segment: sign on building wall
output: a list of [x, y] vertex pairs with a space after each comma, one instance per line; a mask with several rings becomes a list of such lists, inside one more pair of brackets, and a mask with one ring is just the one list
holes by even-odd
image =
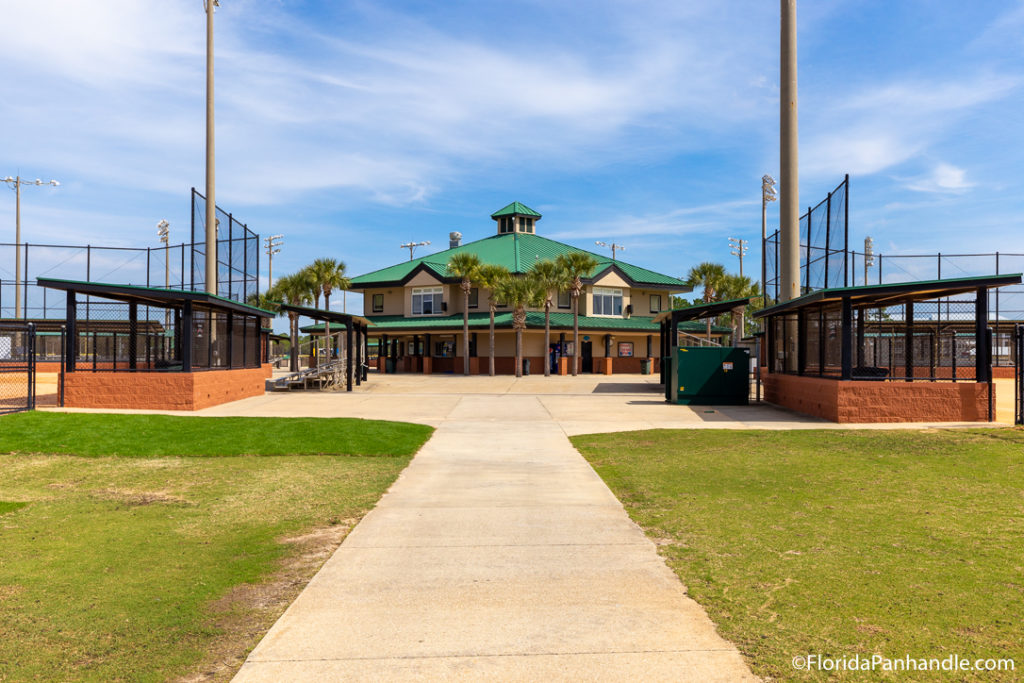
[[634, 346], [633, 342], [618, 342], [618, 357], [633, 357], [634, 353]]

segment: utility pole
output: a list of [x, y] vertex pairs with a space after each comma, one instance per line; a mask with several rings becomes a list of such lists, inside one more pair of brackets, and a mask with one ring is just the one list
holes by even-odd
[[264, 239], [265, 247], [268, 258], [268, 289], [273, 286], [272, 273], [272, 260], [273, 256], [281, 251], [280, 247], [283, 242], [283, 234], [278, 234], [269, 236]]
[[729, 237], [730, 249], [730, 254], [739, 257], [739, 274], [741, 278], [743, 275], [743, 258], [748, 250], [749, 241], [739, 238], [735, 238]]
[[16, 223], [15, 246], [15, 318], [22, 318], [23, 314], [22, 307], [22, 288], [23, 284], [22, 263], [20, 248], [21, 244], [20, 203], [20, 189], [22, 185], [32, 185], [39, 186], [48, 185], [57, 187], [61, 184], [55, 180], [43, 181], [39, 179], [32, 181], [20, 179], [20, 175], [15, 177], [5, 177], [0, 181], [12, 186], [16, 194]]
[[[157, 232], [160, 242], [164, 243], [165, 253], [165, 289], [169, 289], [169, 222], [163, 218], [157, 225]], [[171, 311], [168, 307], [165, 311], [165, 321], [164, 330], [166, 334], [170, 329]], [[170, 344], [170, 338], [165, 334], [163, 341], [163, 345], [165, 352], [169, 350]]]
[[218, 248], [215, 191], [215, 154], [214, 131], [214, 10], [220, 5], [219, 0], [203, 0], [207, 18], [206, 95], [206, 200], [205, 222], [206, 226], [205, 267], [206, 292], [214, 295], [218, 294], [217, 246]]
[[800, 296], [798, 157], [798, 113], [796, 0], [781, 0], [780, 61], [780, 183], [781, 187], [780, 206], [780, 223], [781, 279], [780, 300], [787, 301]]
[[613, 242], [609, 244], [602, 241], [597, 241], [594, 243], [598, 246], [606, 247], [611, 249], [613, 262], [616, 258], [616, 250], [626, 250], [625, 246]]
[[414, 242], [410, 242], [400, 245], [400, 248], [409, 248], [410, 261], [413, 260], [414, 254], [414, 248], [421, 246], [428, 246], [432, 243], [428, 240], [429, 241]]
[[[761, 288], [764, 299], [764, 306], [768, 305], [766, 280], [767, 264], [767, 253], [766, 249], [767, 243], [767, 232], [766, 209], [768, 202], [772, 202], [777, 200], [777, 193], [775, 188], [776, 182], [771, 176], [766, 174], [762, 178], [762, 243], [761, 258], [762, 262], [761, 267]], [[776, 273], [777, 281], [780, 273]]]

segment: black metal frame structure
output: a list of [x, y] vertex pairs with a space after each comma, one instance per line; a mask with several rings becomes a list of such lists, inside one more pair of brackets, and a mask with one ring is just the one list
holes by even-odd
[[[217, 231], [217, 295], [243, 302], [259, 294], [259, 270], [260, 250], [259, 235], [248, 229], [247, 225], [234, 218], [233, 214], [216, 207]], [[191, 235], [192, 233], [190, 290], [204, 290], [206, 277], [205, 262], [206, 242], [205, 197], [195, 189], [191, 187]]]
[[[991, 337], [988, 318], [989, 289], [1022, 283], [1020, 274], [958, 279], [825, 289], [756, 312], [753, 317], [767, 319], [767, 370], [771, 373], [819, 376], [847, 380], [937, 381], [962, 379], [991, 383]], [[956, 366], [956, 329], [968, 322], [961, 317], [947, 328], [952, 330], [952, 365], [949, 377], [935, 371], [934, 354], [930, 358], [928, 374], [916, 371], [923, 366], [914, 353], [921, 345], [918, 340], [922, 333], [934, 341], [942, 323], [941, 319], [920, 319], [915, 313], [915, 304], [947, 299], [938, 306], [949, 305], [948, 298], [974, 293], [975, 298], [960, 304], [970, 304], [973, 321], [974, 377], [963, 376]], [[868, 336], [887, 329], [891, 337], [902, 336], [902, 363], [893, 368], [891, 352], [887, 368], [867, 364], [866, 352]], [[902, 307], [902, 315], [884, 317], [881, 311], [897, 310]], [[872, 319], [872, 310], [881, 312]]]
[[0, 322], [0, 380], [0, 414], [34, 410], [36, 401], [35, 378], [35, 326], [32, 322], [24, 323]]
[[[272, 312], [206, 293], [125, 285], [38, 278], [39, 286], [66, 292], [66, 349], [63, 362], [63, 372], [90, 371], [124, 371], [135, 372], [154, 371], [187, 372], [261, 367], [264, 355], [261, 351], [263, 340], [262, 319], [275, 316]], [[79, 318], [79, 296], [105, 300], [114, 307], [115, 318], [103, 321]], [[98, 358], [100, 335], [113, 335], [113, 364]], [[147, 312], [153, 308], [160, 310], [162, 315], [154, 319], [147, 315], [139, 319], [140, 308]], [[124, 365], [118, 368], [118, 356], [124, 357]], [[84, 305], [96, 307], [104, 304], [93, 302]]]
[[[346, 377], [346, 391], [353, 391], [353, 378], [357, 387], [368, 378], [366, 363], [369, 357], [368, 342], [368, 328], [374, 324], [367, 319], [356, 315], [294, 305], [282, 304], [280, 309], [285, 312], [294, 312], [302, 316], [333, 325], [344, 327], [346, 336], [345, 345], [346, 350], [349, 354], [345, 367]], [[298, 349], [292, 349], [292, 353], [296, 353]]]
[[660, 383], [664, 385], [666, 381], [667, 365], [664, 360], [671, 355], [671, 350], [678, 338], [678, 325], [682, 322], [711, 318], [743, 308], [749, 304], [750, 297], [696, 305], [663, 312], [653, 318], [653, 322], [658, 323], [660, 327], [660, 358], [662, 359], [660, 373]]

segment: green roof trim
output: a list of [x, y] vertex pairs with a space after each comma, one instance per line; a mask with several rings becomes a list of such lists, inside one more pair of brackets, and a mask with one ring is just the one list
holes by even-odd
[[[370, 334], [412, 331], [460, 331], [464, 325], [461, 313], [447, 316], [406, 317], [397, 315], [385, 316], [366, 316], [373, 324]], [[579, 316], [579, 327], [581, 331], [612, 331], [656, 334], [660, 332], [660, 325], [654, 322], [654, 318], [646, 316], [615, 317]], [[571, 313], [553, 311], [550, 315], [551, 330], [565, 331], [573, 329], [573, 317]], [[489, 329], [489, 312], [476, 312], [469, 315], [469, 328], [474, 331]], [[544, 330], [544, 317], [543, 311], [527, 311], [527, 328], [531, 330]], [[495, 314], [495, 329], [512, 329], [512, 311], [500, 311]], [[689, 321], [679, 323], [678, 330], [685, 332], [705, 332], [705, 322]], [[322, 324], [301, 327], [302, 333], [323, 332], [324, 328]], [[729, 333], [731, 328], [713, 325], [712, 332]]]
[[521, 215], [542, 218], [541, 214], [519, 202], [516, 201], [500, 209], [491, 215], [492, 219], [496, 219], [500, 217], [507, 216]]
[[225, 297], [201, 291], [169, 288], [152, 287], [139, 285], [72, 280], [57, 278], [47, 278], [37, 277], [37, 285], [45, 287], [66, 290], [75, 290], [76, 285], [80, 286], [83, 294], [103, 297], [105, 293], [96, 291], [89, 291], [89, 289], [107, 289], [114, 295], [118, 289], [137, 292], [141, 295], [150, 295], [154, 298], [159, 298], [162, 293], [167, 300], [181, 299], [186, 295], [199, 298], [200, 302], [219, 302], [237, 308], [245, 309], [249, 312], [264, 317], [276, 317], [277, 313]]
[[520, 233], [508, 233], [492, 236], [355, 277], [351, 279], [352, 289], [358, 290], [376, 286], [389, 286], [398, 285], [418, 269], [430, 273], [440, 281], [455, 281], [447, 274], [447, 264], [454, 255], [460, 253], [474, 253], [485, 263], [501, 265], [515, 273], [525, 273], [535, 261], [545, 259], [552, 260], [561, 254], [573, 252], [589, 253], [599, 263], [589, 275], [591, 278], [611, 268], [616, 269], [637, 285], [652, 285], [658, 288], [682, 292], [692, 291], [692, 287], [682, 280], [599, 254], [594, 253], [534, 234]]

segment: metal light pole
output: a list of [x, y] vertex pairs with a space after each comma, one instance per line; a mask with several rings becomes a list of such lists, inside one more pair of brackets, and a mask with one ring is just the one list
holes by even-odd
[[206, 252], [205, 256], [206, 284], [206, 292], [216, 295], [218, 291], [217, 246], [218, 248], [215, 191], [214, 94], [214, 63], [213, 59], [214, 37], [214, 11], [219, 5], [219, 0], [203, 0], [207, 18], [207, 47], [206, 74], [207, 78], [206, 99], [206, 210], [205, 218], [206, 228]]
[[[169, 222], [163, 218], [157, 225], [157, 233], [160, 241], [164, 244], [165, 252], [165, 289], [169, 289]], [[171, 312], [169, 308], [165, 308], [165, 314], [164, 341], [163, 345], [165, 353], [169, 351], [170, 345], [170, 339], [167, 333], [169, 332], [171, 323]]]
[[[776, 182], [771, 176], [766, 174], [762, 178], [762, 220], [761, 281], [762, 296], [764, 297], [764, 305], [767, 306], [766, 272], [767, 266], [766, 255], [767, 235], [766, 212], [767, 203], [772, 202], [777, 200], [777, 193], [775, 188]], [[778, 278], [778, 272], [775, 277]]]
[[739, 257], [739, 274], [741, 278], [743, 275], [743, 258], [749, 248], [749, 241], [739, 238], [734, 238], [730, 237], [728, 240], [730, 244], [730, 254]]
[[414, 242], [410, 242], [400, 245], [400, 248], [408, 248], [410, 255], [410, 261], [413, 260], [413, 253], [415, 248], [421, 246], [427, 246], [432, 243], [428, 240], [429, 241]]
[[16, 194], [16, 223], [15, 246], [15, 318], [22, 318], [22, 262], [20, 253], [21, 237], [20, 214], [20, 189], [22, 185], [32, 185], [39, 186], [48, 185], [57, 187], [61, 184], [55, 180], [43, 181], [39, 179], [32, 181], [22, 179], [18, 176], [14, 177], [7, 176], [1, 180], [13, 188]]
[[780, 220], [781, 280], [780, 300], [785, 301], [797, 298], [800, 294], [798, 159], [798, 112], [796, 0], [781, 0], [780, 65], [780, 180], [781, 187], [780, 208]]
[[273, 255], [280, 253], [283, 238], [282, 234], [268, 236], [264, 239], [266, 252], [268, 256], [268, 288], [273, 286], [272, 273], [272, 261]]
[[864, 265], [864, 285], [868, 285], [868, 267], [875, 264], [874, 257], [875, 255], [873, 249], [873, 239], [869, 236], [864, 239], [864, 254], [865, 258]]
[[616, 250], [625, 250], [626, 248], [622, 245], [617, 244], [613, 242], [609, 244], [602, 241], [597, 241], [594, 243], [598, 246], [607, 247], [611, 249], [613, 262], [616, 258]]

